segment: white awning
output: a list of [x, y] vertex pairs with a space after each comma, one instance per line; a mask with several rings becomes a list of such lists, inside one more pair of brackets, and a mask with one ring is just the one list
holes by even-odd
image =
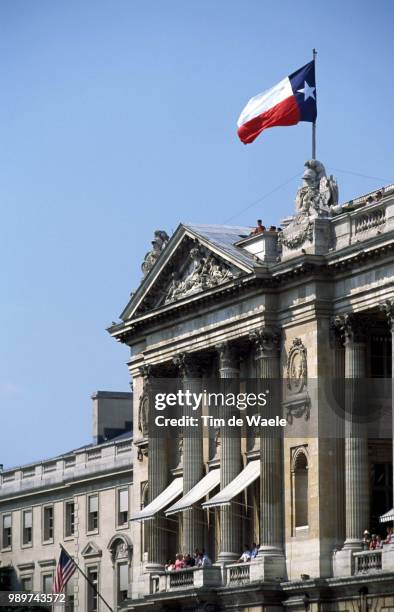
[[394, 520], [394, 508], [392, 509], [381, 516], [380, 517], [380, 522], [382, 523], [392, 521]]
[[167, 488], [163, 491], [151, 502], [139, 512], [132, 517], [130, 521], [140, 521], [151, 520], [161, 510], [168, 506], [177, 497], [182, 494], [183, 488], [183, 477], [178, 477], [173, 480]]
[[195, 486], [165, 512], [166, 516], [190, 509], [196, 503], [204, 497], [220, 483], [220, 469], [213, 469], [206, 474]]
[[260, 474], [260, 460], [253, 460], [247, 464], [247, 466], [238, 474], [236, 478], [232, 481], [210, 500], [201, 504], [205, 508], [227, 505], [230, 505], [232, 499], [256, 480]]

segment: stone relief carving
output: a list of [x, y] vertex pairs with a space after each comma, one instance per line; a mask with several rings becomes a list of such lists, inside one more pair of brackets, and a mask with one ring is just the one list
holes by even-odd
[[149, 395], [146, 389], [141, 396], [139, 404], [138, 417], [138, 428], [140, 432], [144, 438], [148, 437], [149, 409]]
[[290, 249], [296, 249], [302, 246], [307, 241], [312, 242], [313, 238], [313, 225], [311, 221], [304, 218], [304, 215], [299, 217], [295, 217], [291, 224], [280, 233], [278, 237], [278, 241], [281, 246], [284, 246]]
[[213, 288], [235, 278], [238, 274], [227, 264], [211, 253], [205, 248], [200, 245], [192, 247], [190, 254], [190, 262], [185, 273], [182, 275], [178, 272], [172, 273], [172, 280], [163, 303], [167, 304], [201, 291]]
[[146, 254], [143, 262], [141, 266], [142, 271], [145, 277], [153, 267], [157, 260], [169, 241], [169, 237], [167, 233], [163, 230], [156, 230], [154, 233], [154, 238], [152, 242], [152, 249]]
[[142, 393], [140, 397], [138, 411], [138, 429], [141, 434], [143, 438], [147, 438], [149, 433], [149, 405], [150, 377], [152, 374], [152, 366], [149, 364], [143, 364], [139, 369], [141, 375], [143, 379], [143, 389]]
[[307, 381], [307, 363], [306, 348], [300, 338], [295, 338], [289, 351], [287, 362], [287, 386], [291, 394], [292, 393], [300, 393], [306, 385]]
[[289, 351], [286, 365], [288, 400], [286, 404], [288, 422], [291, 423], [294, 417], [297, 418], [304, 416], [305, 420], [308, 420], [310, 415], [310, 400], [307, 391], [307, 349], [300, 338], [295, 338]]
[[111, 559], [113, 566], [116, 561], [124, 560], [131, 561], [132, 555], [132, 549], [133, 551], [132, 545], [123, 539], [112, 539], [108, 547], [110, 551]]
[[128, 545], [124, 542], [121, 542], [116, 546], [115, 551], [115, 558], [116, 560], [121, 559], [128, 558], [129, 549]]

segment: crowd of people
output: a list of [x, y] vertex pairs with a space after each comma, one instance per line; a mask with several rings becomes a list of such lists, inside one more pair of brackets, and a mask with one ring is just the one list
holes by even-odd
[[179, 553], [176, 556], [175, 561], [169, 560], [165, 566], [166, 571], [174, 571], [187, 568], [198, 567], [212, 567], [212, 562], [207, 554], [204, 549], [199, 549], [197, 548], [192, 556], [190, 553], [185, 554]]
[[[198, 567], [212, 567], [212, 561], [204, 549], [199, 549], [197, 548], [192, 556], [190, 553], [185, 554], [179, 553], [176, 556], [175, 560], [169, 560], [165, 566], [165, 571], [174, 571], [187, 568]], [[243, 552], [238, 560], [238, 563], [242, 563], [249, 562], [257, 557], [259, 547], [254, 541], [251, 546], [245, 544]]]
[[364, 550], [372, 550], [379, 549], [383, 548], [383, 545], [386, 544], [394, 543], [393, 527], [387, 527], [386, 538], [384, 539], [378, 534], [371, 534], [369, 530], [365, 530], [363, 536], [363, 546]]

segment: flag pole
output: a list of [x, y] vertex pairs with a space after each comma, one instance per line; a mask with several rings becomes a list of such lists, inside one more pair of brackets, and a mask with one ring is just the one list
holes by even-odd
[[[315, 160], [316, 158], [316, 120], [315, 120], [312, 125], [312, 159]], [[313, 48], [313, 61], [315, 62], [316, 60], [317, 52], [315, 48]]]
[[114, 612], [113, 608], [110, 606], [100, 593], [95, 585], [88, 577], [79, 566], [68, 552], [63, 546], [63, 545], [59, 543], [61, 549], [72, 559], [74, 564], [78, 570], [93, 589], [97, 595], [102, 601], [106, 606], [110, 612]]

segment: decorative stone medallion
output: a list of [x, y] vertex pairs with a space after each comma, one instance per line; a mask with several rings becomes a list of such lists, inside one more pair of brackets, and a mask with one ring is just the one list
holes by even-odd
[[291, 394], [299, 393], [303, 391], [307, 383], [307, 352], [305, 347], [300, 338], [295, 338], [289, 351], [287, 362], [287, 387]]

